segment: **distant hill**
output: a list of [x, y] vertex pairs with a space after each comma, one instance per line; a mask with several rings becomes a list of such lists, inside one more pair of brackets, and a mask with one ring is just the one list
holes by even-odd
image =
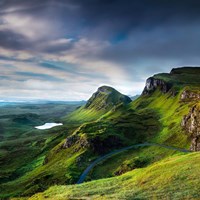
[[113, 88], [108, 86], [102, 86], [97, 89], [97, 90], [89, 99], [85, 105], [79, 108], [75, 111], [65, 118], [65, 120], [70, 121], [80, 121], [80, 122], [93, 120], [96, 119], [106, 113], [112, 109], [114, 109], [118, 106], [122, 106], [127, 104], [131, 102], [131, 98], [127, 96], [122, 94]]
[[140, 97], [140, 95], [134, 95], [136, 96], [132, 96], [130, 97], [132, 101], [133, 101]]
[[127, 104], [131, 102], [131, 99], [127, 96], [122, 94], [113, 88], [108, 86], [103, 86], [98, 88], [97, 92], [94, 93], [91, 98], [90, 98], [85, 106], [86, 109], [94, 109], [98, 110], [105, 109], [110, 109], [117, 105], [122, 104]]

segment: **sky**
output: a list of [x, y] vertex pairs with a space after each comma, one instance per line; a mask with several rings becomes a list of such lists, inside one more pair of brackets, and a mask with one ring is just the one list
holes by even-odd
[[109, 85], [127, 95], [133, 96], [141, 93], [144, 87], [146, 79], [156, 73], [165, 72], [169, 72], [173, 67], [188, 66], [200, 66], [200, 1], [196, 0], [41, 0], [0, 0], [0, 99], [26, 99], [69, 100], [87, 100], [97, 88], [102, 85]]

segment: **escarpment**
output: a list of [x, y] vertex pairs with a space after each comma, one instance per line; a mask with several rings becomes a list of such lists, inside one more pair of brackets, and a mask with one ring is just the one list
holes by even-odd
[[190, 149], [193, 151], [200, 151], [200, 106], [197, 104], [190, 109], [190, 110], [188, 114], [184, 116], [182, 120], [181, 125], [190, 135], [192, 140]]
[[[153, 98], [156, 94], [155, 91], [159, 91], [163, 94], [168, 94], [164, 97], [170, 98], [174, 96], [178, 97], [174, 101], [175, 105], [179, 106], [174, 114], [177, 114], [181, 110], [188, 109], [188, 106], [192, 106], [188, 114], [184, 116], [181, 114], [180, 118], [182, 118], [181, 125], [191, 139], [191, 145], [190, 149], [193, 151], [200, 151], [200, 108], [199, 104], [200, 96], [200, 89], [199, 91], [200, 83], [199, 75], [200, 73], [200, 67], [183, 67], [181, 68], [176, 68], [172, 69], [170, 73], [165, 73], [157, 74], [147, 79], [145, 87], [141, 95], [149, 95], [146, 98], [149, 96]], [[173, 99], [170, 100], [173, 102]], [[173, 104], [169, 105], [172, 106]], [[179, 96], [176, 95], [179, 94]], [[157, 97], [158, 98], [161, 96]]]

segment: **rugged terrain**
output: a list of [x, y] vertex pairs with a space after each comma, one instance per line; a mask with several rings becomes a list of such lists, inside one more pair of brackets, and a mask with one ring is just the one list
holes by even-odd
[[[15, 179], [3, 183], [0, 187], [2, 197], [22, 196], [20, 198], [35, 195], [29, 199], [74, 199], [88, 198], [95, 199], [147, 199], [151, 198], [160, 199], [193, 199], [198, 198], [199, 172], [198, 173], [199, 164], [194, 160], [200, 160], [199, 153], [188, 153], [180, 152], [172, 148], [168, 149], [158, 146], [145, 146], [135, 149], [131, 149], [120, 154], [115, 155], [95, 166], [85, 179], [90, 182], [79, 185], [69, 185], [76, 183], [84, 169], [88, 166], [96, 159], [110, 152], [135, 144], [147, 142], [157, 144], [161, 144], [193, 151], [200, 151], [200, 126], [199, 122], [200, 114], [199, 102], [200, 98], [200, 68], [196, 67], [185, 67], [181, 68], [172, 69], [170, 73], [157, 74], [147, 79], [146, 84], [141, 96], [133, 101], [128, 97], [120, 93], [111, 87], [105, 86], [100, 87], [84, 105], [62, 118], [64, 125], [58, 132], [62, 132], [65, 138], [60, 137], [60, 142], [53, 147], [48, 145], [49, 149], [40, 157], [40, 161], [35, 168]], [[48, 188], [56, 184], [57, 185], [68, 185], [70, 186], [55, 186], [49, 189]], [[35, 193], [45, 191], [43, 190], [48, 189], [46, 192], [34, 195]], [[69, 130], [66, 134], [66, 126]], [[102, 179], [97, 181], [91, 180]]]

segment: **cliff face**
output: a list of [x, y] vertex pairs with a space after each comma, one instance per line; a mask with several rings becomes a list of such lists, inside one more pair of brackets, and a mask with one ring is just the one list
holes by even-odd
[[[191, 151], [200, 151], [200, 104], [198, 103], [200, 100], [200, 89], [199, 91], [200, 81], [199, 77], [200, 71], [200, 67], [184, 67], [182, 68], [176, 68], [172, 69], [170, 73], [165, 73], [157, 74], [147, 79], [145, 87], [142, 94], [145, 95], [154, 95], [154, 90], [158, 90], [165, 94], [166, 93], [170, 94], [171, 96], [175, 96], [176, 94], [180, 94], [179, 99], [178, 105], [183, 106], [188, 108], [187, 106], [193, 105], [190, 110], [188, 114], [182, 117], [182, 121], [181, 125], [185, 130], [191, 138]], [[182, 94], [178, 93], [182, 91]]]
[[171, 89], [171, 85], [163, 80], [152, 77], [151, 77], [147, 79], [145, 87], [142, 93], [143, 95], [150, 94], [158, 88], [164, 93], [166, 93]]
[[183, 117], [183, 119], [181, 125], [191, 136], [192, 140], [190, 149], [193, 151], [200, 151], [200, 107], [197, 105], [196, 105], [191, 108], [189, 113]]

